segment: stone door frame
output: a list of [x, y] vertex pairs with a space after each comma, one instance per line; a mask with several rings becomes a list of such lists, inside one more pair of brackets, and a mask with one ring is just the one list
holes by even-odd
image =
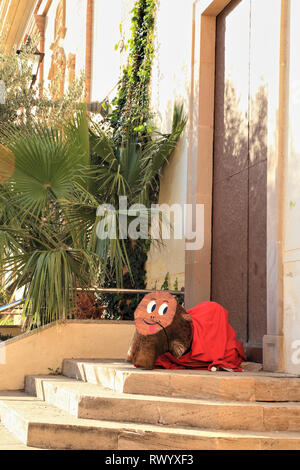
[[[216, 18], [232, 0], [195, 0], [193, 4], [193, 28], [190, 107], [189, 118], [189, 146], [187, 196], [187, 204], [204, 204], [204, 247], [198, 251], [185, 250], [185, 265], [186, 307], [190, 308], [198, 303], [211, 298], [211, 270], [212, 224], [213, 166], [215, 69]], [[287, 86], [288, 80], [289, 28], [290, 0], [281, 0], [280, 62], [278, 70], [280, 74], [277, 149], [268, 167], [267, 224], [267, 335], [263, 338], [264, 356], [264, 369], [272, 371], [284, 371], [283, 300], [283, 212], [284, 178], [284, 163], [287, 156], [286, 144], [288, 136], [287, 115], [288, 91]], [[276, 183], [274, 188], [274, 175]]]

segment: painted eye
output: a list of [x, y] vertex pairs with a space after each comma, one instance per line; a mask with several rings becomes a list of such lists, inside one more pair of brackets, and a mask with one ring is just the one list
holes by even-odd
[[161, 316], [167, 313], [168, 308], [168, 304], [164, 303], [163, 303], [160, 307], [158, 311], [159, 315], [161, 315]]
[[147, 306], [147, 311], [149, 314], [153, 312], [154, 312], [154, 311], [156, 307], [156, 303], [155, 301], [151, 301]]

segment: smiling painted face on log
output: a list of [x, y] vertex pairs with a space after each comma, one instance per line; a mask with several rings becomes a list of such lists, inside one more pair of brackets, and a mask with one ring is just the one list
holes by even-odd
[[151, 335], [157, 333], [161, 330], [171, 325], [177, 309], [177, 302], [175, 298], [167, 292], [162, 291], [158, 291], [146, 295], [136, 309], [134, 317], [137, 331], [142, 335]]

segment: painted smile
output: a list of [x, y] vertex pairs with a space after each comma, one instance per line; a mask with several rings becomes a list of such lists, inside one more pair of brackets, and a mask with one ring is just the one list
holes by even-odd
[[144, 320], [143, 320], [145, 324], [153, 326], [157, 324], [158, 323], [150, 323]]

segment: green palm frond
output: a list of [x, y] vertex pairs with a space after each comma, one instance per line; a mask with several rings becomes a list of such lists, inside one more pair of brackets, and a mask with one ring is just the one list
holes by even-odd
[[89, 167], [90, 163], [90, 146], [89, 123], [86, 105], [81, 105], [81, 109], [74, 115], [72, 119], [65, 124], [64, 129], [64, 134], [66, 138], [68, 144], [69, 152], [74, 155], [80, 158], [80, 160], [82, 167]]
[[[148, 143], [142, 145], [139, 141], [128, 138], [124, 140], [121, 146], [116, 146], [112, 138], [107, 135], [100, 126], [94, 125], [91, 132], [92, 148], [95, 158], [98, 164], [97, 180], [98, 186], [97, 199], [99, 203], [110, 203], [117, 209], [115, 215], [118, 219], [118, 206], [120, 196], [128, 196], [128, 206], [137, 203], [143, 204], [149, 209], [153, 200], [153, 194], [158, 192], [160, 174], [163, 167], [169, 160], [186, 125], [187, 121], [182, 106], [174, 106], [172, 128], [170, 134], [155, 133], [155, 138], [150, 139]], [[122, 282], [122, 273], [125, 267], [130, 273], [129, 257], [124, 241], [117, 236], [115, 240], [105, 239], [94, 243], [93, 247], [97, 252], [103, 261], [104, 271], [110, 264], [119, 282]], [[148, 213], [149, 231], [151, 219]]]
[[89, 128], [86, 114], [83, 108], [72, 120], [67, 122], [58, 129], [39, 125], [14, 127], [8, 126], [0, 132], [2, 141], [14, 155], [15, 165], [14, 174], [6, 184], [0, 186], [0, 240], [2, 244], [0, 251], [1, 273], [6, 272], [6, 282], [11, 289], [24, 287], [27, 299], [24, 310], [26, 315], [32, 315], [34, 326], [60, 318], [64, 318], [70, 311], [75, 294], [76, 287], [90, 286], [97, 276], [99, 261], [96, 255], [88, 250], [88, 237], [79, 238], [82, 218], [76, 222], [70, 220], [65, 201], [72, 201], [77, 193], [87, 191], [88, 183], [94, 176], [90, 165]]
[[90, 127], [90, 139], [91, 151], [100, 159], [99, 164], [105, 163], [110, 166], [118, 165], [119, 161], [116, 157], [114, 143], [112, 138], [102, 129], [100, 125], [94, 122], [91, 122]]
[[[84, 108], [80, 109], [71, 121], [66, 122], [57, 128], [37, 125], [15, 127], [7, 126], [1, 130], [1, 142], [14, 154], [15, 170], [9, 181], [0, 186], [0, 269], [2, 274], [6, 273], [9, 289], [24, 288], [27, 300], [24, 308], [25, 314], [32, 316], [32, 325], [36, 326], [58, 319], [65, 318], [71, 311], [77, 287], [89, 287], [97, 282], [100, 274], [113, 276], [118, 286], [122, 286], [125, 271], [132, 277], [128, 251], [135, 241], [123, 239], [118, 230], [121, 213], [119, 209], [119, 196], [127, 196], [128, 208], [134, 204], [141, 203], [147, 205], [143, 217], [148, 218], [150, 231], [150, 206], [159, 183], [160, 172], [172, 153], [187, 122], [182, 107], [175, 107], [171, 133], [164, 135], [157, 132], [154, 139], [145, 144], [129, 139], [118, 146], [107, 132], [98, 125], [89, 122]], [[104, 216], [97, 214], [98, 207], [104, 203], [112, 204], [116, 210], [116, 237], [99, 237], [98, 228]], [[135, 218], [129, 212], [128, 223]]]
[[169, 160], [187, 123], [187, 119], [184, 113], [183, 106], [175, 105], [173, 113], [172, 130], [170, 134], [163, 135], [163, 134], [156, 132], [156, 138], [148, 143], [144, 149], [142, 158], [144, 165], [144, 171], [142, 185], [143, 188], [141, 200], [148, 201], [148, 191], [157, 183], [157, 178], [160, 174], [162, 168]]
[[[86, 273], [94, 271], [94, 261], [93, 257], [83, 250], [58, 250], [41, 252], [35, 251], [29, 258], [25, 265], [26, 257], [23, 265], [20, 261], [20, 267], [18, 288], [23, 285], [27, 285], [27, 300], [25, 304], [24, 311], [25, 315], [33, 315], [33, 321], [36, 326], [39, 326], [50, 321], [66, 318], [72, 308], [73, 304], [74, 294], [78, 285], [82, 288], [90, 286], [90, 277]], [[82, 268], [87, 263], [88, 271]], [[28, 279], [31, 280], [28, 286]]]
[[23, 206], [24, 211], [30, 211], [37, 214], [48, 208], [49, 204], [54, 200], [62, 198], [67, 198], [73, 192], [73, 182], [82, 178], [82, 174], [84, 166], [81, 154], [76, 153], [62, 133], [55, 129], [40, 129], [35, 127], [29, 135], [26, 130], [10, 135], [10, 139], [6, 146], [14, 153], [15, 159], [15, 171], [9, 183], [13, 189], [12, 199], [18, 200], [18, 204]]

